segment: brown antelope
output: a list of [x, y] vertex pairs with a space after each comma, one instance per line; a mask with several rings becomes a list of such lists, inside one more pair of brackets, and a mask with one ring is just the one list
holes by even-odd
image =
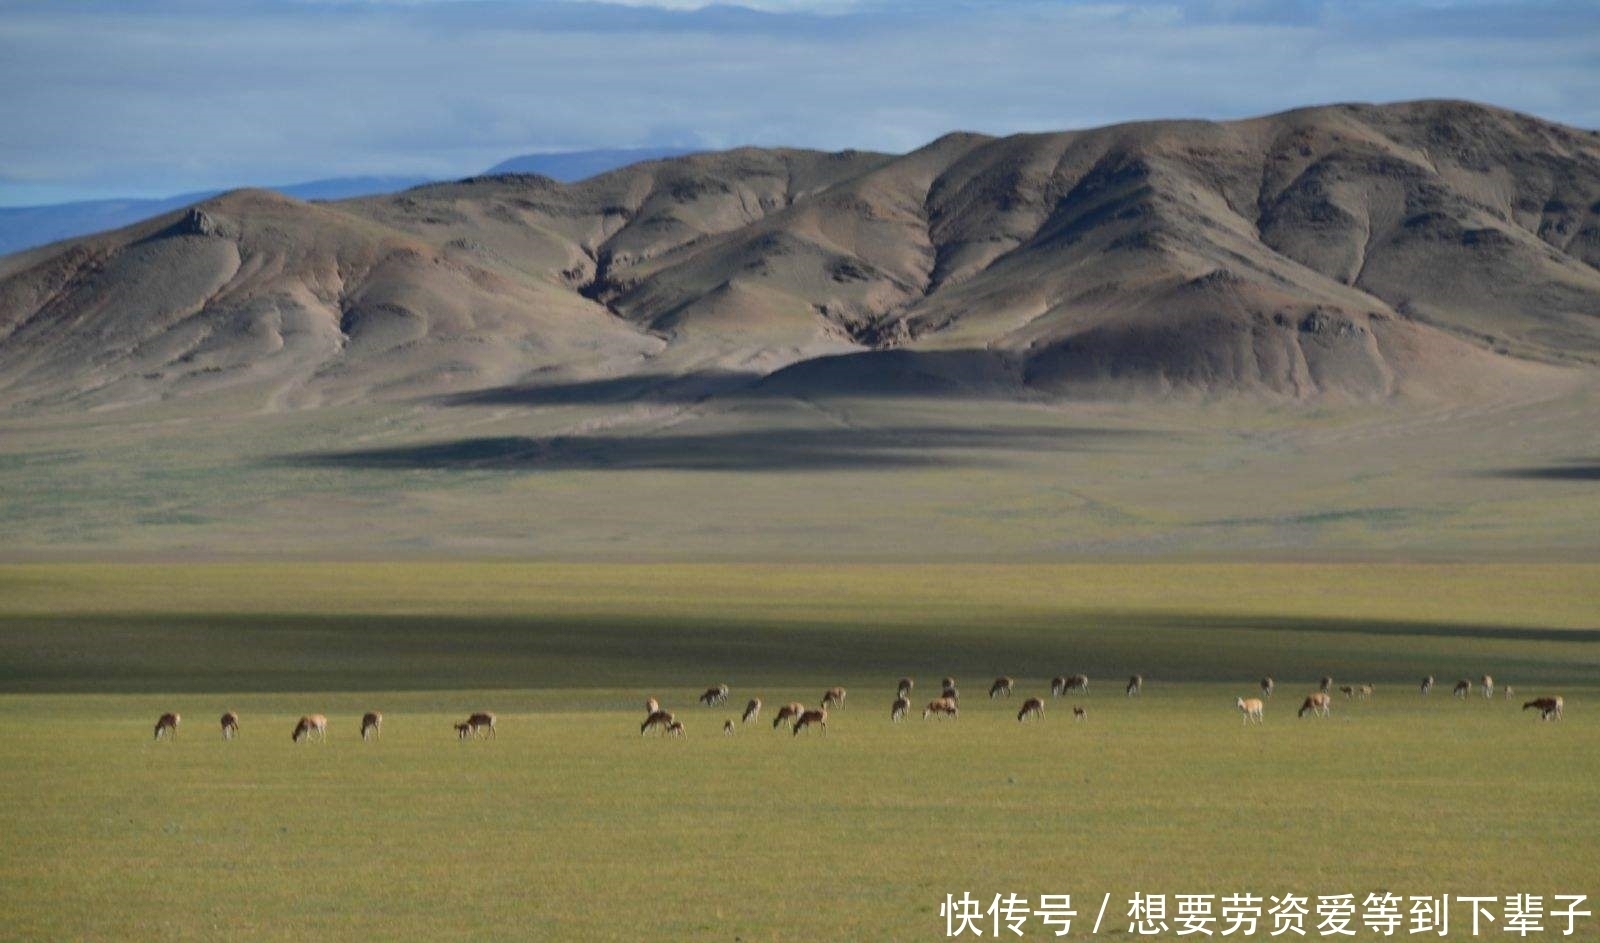
[[902, 677], [899, 681], [897, 687], [897, 698], [907, 698], [914, 687], [914, 680], [910, 677]]
[[947, 697], [943, 697], [929, 702], [923, 713], [923, 719], [927, 719], [931, 716], [936, 717], [948, 716], [957, 720], [959, 716], [959, 710], [956, 700]]
[[1010, 697], [1012, 693], [1014, 682], [1010, 677], [1002, 676], [995, 679], [989, 690], [989, 697], [993, 699], [1000, 696]]
[[1270, 699], [1274, 693], [1275, 685], [1274, 679], [1270, 676], [1264, 676], [1260, 682], [1260, 690], [1265, 698]]
[[665, 732], [675, 720], [674, 715], [669, 711], [657, 709], [648, 716], [641, 726], [641, 736], [645, 735], [652, 728], [659, 727]]
[[725, 736], [732, 736], [735, 732], [735, 726], [732, 718], [725, 721], [723, 732]]
[[468, 739], [472, 736], [472, 728], [470, 724], [466, 722], [454, 723], [454, 729], [459, 740], [464, 741]]
[[709, 706], [718, 706], [724, 703], [728, 695], [729, 689], [726, 684], [722, 684], [706, 689], [698, 699], [699, 703]]
[[684, 727], [681, 722], [674, 720], [666, 727], [666, 736], [680, 737], [684, 736]]
[[1534, 699], [1523, 704], [1523, 711], [1532, 708], [1537, 708], [1540, 712], [1540, 720], [1560, 720], [1563, 712], [1564, 701], [1561, 696], [1547, 696]]
[[1086, 708], [1079, 706], [1074, 706], [1073, 710], [1074, 722], [1087, 720], [1087, 713]]
[[826, 733], [828, 712], [825, 708], [806, 709], [794, 723], [792, 733], [797, 736], [802, 730], [814, 724], [818, 726], [822, 732]]
[[383, 722], [383, 716], [381, 712], [372, 711], [364, 714], [361, 723], [360, 735], [364, 742], [376, 738], [381, 734], [381, 729]]
[[891, 721], [896, 722], [901, 721], [909, 709], [910, 703], [906, 697], [902, 696], [896, 698], [891, 707]]
[[1142, 675], [1135, 674], [1130, 677], [1125, 692], [1125, 696], [1136, 696], [1142, 694], [1142, 689], [1143, 679]]
[[785, 723], [792, 725], [805, 711], [804, 705], [798, 702], [791, 702], [780, 708], [773, 722], [773, 730], [777, 729]]
[[741, 719], [741, 724], [749, 724], [757, 721], [762, 707], [762, 700], [759, 698], [752, 698], [748, 702]]
[[943, 686], [941, 693], [941, 698], [950, 700], [954, 702], [959, 702], [959, 695], [957, 689], [954, 685]]
[[846, 694], [845, 688], [840, 687], [833, 687], [826, 691], [821, 701], [820, 707], [825, 710], [831, 707], [836, 708], [842, 707]]
[[1317, 691], [1306, 697], [1296, 717], [1303, 717], [1308, 711], [1319, 717], [1328, 717], [1331, 709], [1331, 699], [1328, 693], [1323, 691]]
[[660, 704], [657, 699], [653, 697], [648, 697], [645, 702], [645, 708], [647, 715], [655, 713], [661, 709]]
[[1077, 674], [1066, 679], [1064, 689], [1064, 693], [1070, 693], [1074, 691], [1082, 693], [1087, 693], [1089, 684], [1089, 680], [1087, 676], [1082, 674]]
[[947, 676], [941, 679], [941, 688], [955, 688], [957, 685], [956, 679], [950, 676]]
[[1471, 682], [1466, 679], [1461, 679], [1455, 685], [1453, 691], [1453, 696], [1460, 698], [1465, 698], [1471, 693]]
[[237, 736], [239, 729], [239, 718], [236, 712], [228, 711], [221, 715], [220, 723], [222, 736], [226, 740], [230, 740]]
[[1339, 691], [1348, 699], [1353, 699], [1355, 695], [1355, 688], [1350, 685], [1343, 685], [1339, 687]]
[[1052, 697], [1059, 697], [1065, 692], [1067, 681], [1066, 676], [1057, 676], [1051, 679], [1050, 691]]
[[160, 740], [164, 735], [175, 738], [181, 719], [180, 714], [173, 712], [161, 714], [154, 727], [154, 740]]
[[1435, 682], [1434, 676], [1430, 675], [1423, 678], [1421, 682], [1420, 689], [1421, 694], [1425, 695], [1429, 694]]
[[1245, 699], [1241, 697], [1236, 699], [1236, 705], [1243, 715], [1243, 723], [1247, 724], [1253, 720], [1259, 723], [1263, 723], [1264, 702], [1257, 698]]
[[1358, 699], [1367, 699], [1373, 696], [1375, 692], [1375, 686], [1371, 683], [1365, 683], [1357, 687], [1357, 695]]
[[1323, 693], [1331, 693], [1334, 679], [1330, 676], [1324, 676], [1320, 679], [1319, 686], [1319, 691]]
[[1044, 711], [1044, 703], [1039, 697], [1029, 697], [1023, 704], [1018, 714], [1018, 723], [1023, 722], [1027, 717], [1032, 716], [1036, 719], [1042, 720]]
[[1480, 683], [1482, 687], [1482, 694], [1485, 699], [1492, 699], [1494, 692], [1494, 681], [1491, 675], [1486, 674], [1482, 676]]
[[304, 739], [310, 740], [314, 735], [316, 739], [326, 743], [327, 718], [320, 714], [301, 716], [292, 734], [292, 740], [297, 743]]
[[1504, 689], [1504, 699], [1508, 701], [1512, 700], [1514, 693], [1514, 688], [1508, 684]]
[[492, 712], [477, 712], [470, 715], [467, 722], [472, 729], [474, 738], [479, 736], [481, 731], [487, 729], [487, 738], [496, 738], [496, 715]]

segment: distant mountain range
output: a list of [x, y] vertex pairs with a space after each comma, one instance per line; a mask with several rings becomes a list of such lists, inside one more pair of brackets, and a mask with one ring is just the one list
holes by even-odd
[[89, 408], [165, 400], [272, 410], [437, 397], [532, 403], [573, 398], [694, 400], [734, 389], [792, 394], [860, 390], [892, 394], [1121, 399], [1196, 395], [1308, 400], [1452, 402], [1561, 384], [1600, 368], [1600, 134], [1466, 101], [1314, 107], [1239, 122], [1159, 121], [1004, 137], [952, 132], [907, 155], [748, 148], [637, 163], [572, 184], [530, 174], [488, 175], [381, 196], [312, 204], [264, 190], [237, 191], [123, 229], [0, 258], [0, 403], [16, 408]]
[[[69, 238], [117, 228], [215, 197], [224, 190], [195, 191], [163, 198], [118, 198], [21, 207], [0, 207], [0, 256]], [[563, 182], [574, 182], [635, 162], [690, 153], [683, 148], [642, 148], [589, 150], [525, 155], [512, 158], [489, 169], [488, 174], [535, 173]], [[434, 181], [421, 176], [361, 176], [324, 179], [289, 185], [262, 187], [301, 200], [334, 200], [391, 193]]]

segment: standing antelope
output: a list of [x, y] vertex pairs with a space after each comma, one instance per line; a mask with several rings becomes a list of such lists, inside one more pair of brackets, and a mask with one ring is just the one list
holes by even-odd
[[372, 711], [364, 714], [361, 723], [361, 738], [365, 741], [376, 738], [380, 735], [383, 722], [383, 716], [381, 712]]
[[1429, 694], [1435, 682], [1434, 676], [1430, 675], [1423, 678], [1421, 682], [1420, 689], [1421, 694], [1425, 695]]
[[950, 700], [954, 702], [959, 702], [959, 695], [957, 689], [954, 685], [946, 685], [942, 687], [941, 698]]
[[1030, 715], [1037, 719], [1042, 720], [1044, 711], [1044, 703], [1039, 697], [1029, 697], [1023, 704], [1018, 714], [1018, 722], [1021, 723]]
[[1492, 699], [1494, 692], [1494, 681], [1491, 675], [1486, 674], [1481, 677], [1482, 694], [1485, 699]]
[[1014, 682], [1012, 678], [1006, 676], [996, 677], [989, 690], [989, 697], [993, 699], [1000, 696], [1010, 697], [1012, 693]]
[[950, 698], [944, 697], [929, 702], [923, 713], [923, 719], [927, 720], [930, 716], [939, 717], [948, 716], [954, 719], [959, 719], [959, 709], [956, 701]]
[[914, 680], [909, 676], [900, 678], [897, 687], [897, 698], [907, 698], [914, 687]]
[[1134, 696], [1142, 694], [1142, 687], [1143, 679], [1142, 675], [1135, 674], [1131, 676], [1125, 690], [1125, 696]]
[[1327, 692], [1317, 691], [1307, 696], [1298, 712], [1296, 717], [1303, 717], [1308, 711], [1319, 717], [1328, 717], [1331, 709], [1331, 698]]
[[725, 736], [732, 736], [735, 732], [735, 727], [732, 718], [725, 721], [723, 732]]
[[844, 688], [840, 687], [833, 687], [826, 691], [821, 701], [821, 708], [825, 710], [830, 707], [835, 708], [841, 708], [846, 696], [846, 692]]
[[793, 724], [805, 710], [804, 705], [798, 702], [790, 702], [779, 709], [772, 725], [775, 730], [785, 723]]
[[673, 714], [668, 711], [657, 709], [648, 716], [641, 727], [641, 736], [645, 735], [652, 728], [659, 727], [665, 732], [675, 720]]
[[1066, 676], [1057, 676], [1051, 679], [1051, 685], [1050, 689], [1052, 697], [1060, 697], [1064, 692], [1066, 688], [1067, 680]]
[[1369, 699], [1375, 692], [1375, 686], [1371, 683], [1364, 683], [1357, 688], [1357, 697], [1360, 699]]
[[1087, 713], [1086, 708], [1079, 706], [1074, 706], [1073, 711], [1074, 721], [1083, 721], [1087, 719]]
[[909, 709], [910, 703], [905, 696], [901, 696], [896, 698], [891, 707], [891, 721], [896, 722], [901, 721]]
[[232, 711], [227, 711], [221, 717], [220, 723], [222, 736], [226, 740], [230, 740], [237, 736], [239, 729], [239, 718], [236, 712]]
[[1453, 691], [1453, 696], [1460, 698], [1466, 698], [1471, 690], [1471, 682], [1466, 679], [1461, 679], [1455, 685]]
[[1530, 708], [1539, 708], [1541, 720], [1560, 720], [1563, 712], [1564, 701], [1561, 696], [1547, 696], [1534, 699], [1523, 704], [1524, 711]]
[[1508, 684], [1504, 689], [1504, 696], [1505, 700], [1510, 701], [1514, 695], [1514, 688]]
[[1355, 688], [1350, 685], [1343, 685], [1339, 687], [1339, 691], [1349, 700], [1354, 698], [1355, 694]]
[[1236, 705], [1243, 715], [1243, 723], [1247, 724], [1253, 720], [1259, 723], [1263, 723], [1264, 702], [1257, 698], [1245, 699], [1241, 697], [1236, 699]]
[[1275, 685], [1274, 679], [1270, 676], [1264, 676], [1260, 682], [1260, 688], [1262, 693], [1265, 698], [1270, 699], [1274, 693]]
[[482, 729], [487, 729], [487, 737], [492, 738], [496, 737], [496, 715], [492, 712], [477, 712], [470, 715], [467, 722], [472, 729], [473, 736], [478, 737]]
[[674, 720], [666, 727], [666, 736], [682, 737], [684, 734], [684, 727], [681, 722]]
[[1066, 679], [1064, 689], [1064, 693], [1069, 693], [1075, 691], [1082, 693], [1087, 693], [1089, 684], [1089, 680], [1087, 676], [1082, 674], [1077, 674]]
[[824, 707], [822, 708], [805, 710], [794, 724], [792, 733], [797, 736], [802, 730], [816, 724], [825, 734], [827, 727], [828, 710]]
[[657, 699], [653, 697], [648, 697], [645, 702], [645, 708], [647, 715], [655, 713], [661, 709], [660, 705]]
[[464, 741], [468, 739], [472, 736], [472, 729], [471, 725], [465, 722], [454, 723], [454, 729], [459, 740]]
[[173, 712], [161, 714], [154, 727], [154, 740], [160, 740], [165, 735], [171, 738], [175, 738], [181, 719], [180, 714]]
[[741, 718], [741, 724], [749, 724], [757, 721], [762, 707], [762, 702], [760, 698], [754, 698], [749, 701]]
[[729, 689], [725, 683], [706, 689], [698, 699], [699, 703], [709, 706], [718, 706], [725, 702], [728, 695]]
[[1334, 679], [1330, 676], [1324, 676], [1320, 679], [1319, 686], [1319, 691], [1323, 693], [1330, 693], [1332, 689]]
[[304, 739], [310, 740], [314, 735], [316, 739], [326, 743], [327, 718], [320, 714], [301, 716], [292, 734], [292, 741], [297, 743]]
[[956, 679], [950, 676], [947, 676], [941, 679], [941, 688], [955, 688], [957, 685]]

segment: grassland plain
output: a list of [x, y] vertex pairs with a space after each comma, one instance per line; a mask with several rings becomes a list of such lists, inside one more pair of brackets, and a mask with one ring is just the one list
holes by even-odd
[[[0, 572], [0, 937], [24, 940], [654, 940], [939, 939], [945, 894], [1072, 893], [1081, 915], [1071, 937], [1084, 937], [1104, 892], [1114, 895], [1099, 937], [1127, 939], [1130, 893], [1600, 894], [1600, 849], [1592, 830], [1600, 799], [1600, 730], [1585, 707], [1600, 698], [1600, 567], [1585, 565], [684, 566], [324, 563], [315, 565], [13, 566]], [[960, 721], [888, 723], [894, 679], [907, 672], [924, 696], [946, 672], [963, 681]], [[769, 727], [776, 703], [815, 700], [833, 683], [851, 690], [826, 735], [793, 737]], [[1044, 693], [1050, 674], [1089, 673], [1088, 722], [1072, 723], [1066, 700], [1049, 702], [1044, 723], [1017, 725], [1019, 698]], [[1379, 685], [1372, 701], [1337, 703], [1328, 721], [1295, 720], [1298, 699], [1321, 673]], [[1518, 701], [1418, 696], [1417, 677], [1476, 677], [1486, 671], [1518, 688]], [[1263, 727], [1243, 728], [1232, 702], [1266, 672], [1281, 682]], [[687, 723], [682, 741], [638, 737], [644, 696], [657, 695]], [[495, 742], [456, 743], [448, 725], [476, 708], [499, 713]], [[1522, 695], [1564, 693], [1567, 719], [1546, 725], [1518, 709]], [[328, 744], [291, 744], [293, 718], [317, 710], [333, 720]], [[731, 738], [718, 732], [751, 694], [766, 700], [766, 718]], [[176, 742], [151, 743], [151, 723], [163, 709], [185, 714]], [[362, 745], [355, 722], [370, 707], [387, 714], [382, 742]], [[990, 703], [981, 692], [1001, 672], [1019, 677], [1017, 697]], [[728, 707], [695, 707], [695, 694], [720, 680], [733, 687]], [[215, 718], [230, 707], [243, 715], [242, 738], [223, 743]], [[1149, 678], [1142, 698], [1123, 698], [1120, 683], [1134, 670]]]

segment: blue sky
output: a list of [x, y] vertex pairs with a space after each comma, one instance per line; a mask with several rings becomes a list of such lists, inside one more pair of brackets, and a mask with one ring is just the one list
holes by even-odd
[[343, 175], [464, 175], [530, 151], [658, 145], [724, 147], [745, 144], [908, 150], [954, 128], [999, 133], [1081, 127], [1153, 117], [1241, 117], [1312, 103], [1451, 97], [1482, 100], [1589, 128], [1600, 126], [1600, 2], [1564, 0], [1204, 0], [1200, 2], [1046, 2], [1042, 0], [751, 0], [740, 8], [674, 0], [605, 3], [540, 0], [0, 0], [0, 206], [117, 195], [155, 195], [251, 183], [276, 183]]

